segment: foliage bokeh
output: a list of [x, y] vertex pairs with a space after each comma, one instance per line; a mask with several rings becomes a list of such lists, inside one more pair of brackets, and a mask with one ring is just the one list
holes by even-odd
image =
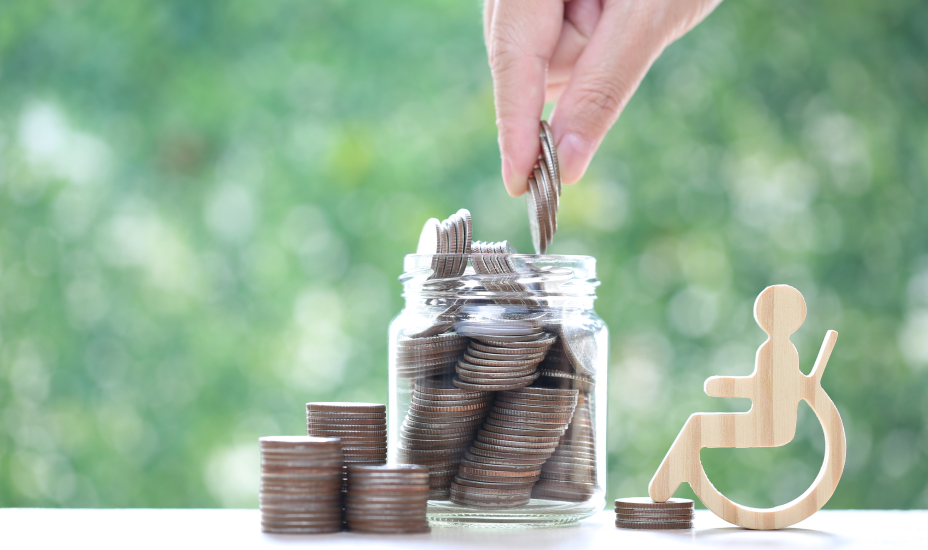
[[[48, 0], [0, 5], [0, 506], [155, 507], [257, 506], [257, 436], [303, 432], [303, 403], [313, 400], [386, 400], [386, 327], [402, 304], [397, 278], [424, 220], [469, 207], [479, 240], [510, 240], [522, 251], [530, 250], [523, 202], [506, 196], [499, 177], [492, 95], [476, 2], [140, 2]], [[903, 508], [928, 506], [928, 248], [928, 63], [928, 6], [922, 2], [744, 2], [728, 2], [661, 56], [603, 145], [584, 181], [565, 190], [553, 253], [596, 255], [601, 279], [597, 309], [611, 329], [608, 497], [645, 495], [648, 480], [688, 414], [695, 411], [746, 410], [743, 401], [709, 399], [700, 388], [710, 374], [749, 374], [762, 334], [751, 318], [752, 299], [769, 283], [792, 283], [807, 297], [809, 317], [794, 338], [807, 371], [828, 328], [841, 334], [824, 381], [848, 429], [848, 467], [829, 508]], [[796, 441], [780, 449], [703, 451], [710, 478], [735, 500], [758, 507], [787, 502], [811, 483], [822, 459], [822, 431], [804, 404]]]

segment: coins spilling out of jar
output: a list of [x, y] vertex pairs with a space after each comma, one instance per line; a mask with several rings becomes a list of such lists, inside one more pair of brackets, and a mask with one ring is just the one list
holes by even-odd
[[[422, 288], [429, 297], [423, 301], [422, 324], [404, 326], [395, 342], [394, 361], [396, 377], [408, 386], [409, 406], [399, 431], [397, 458], [402, 463], [429, 466], [429, 498], [482, 509], [510, 509], [528, 504], [531, 499], [576, 502], [587, 500], [598, 488], [593, 405], [598, 348], [594, 331], [587, 318], [546, 302], [547, 297], [558, 293], [557, 283], [538, 275], [552, 273], [539, 257], [521, 257], [507, 241], [492, 243], [473, 241], [473, 223], [469, 212], [462, 209], [444, 221], [428, 219], [422, 231], [416, 254], [431, 255]], [[556, 153], [546, 122], [541, 124], [542, 154], [530, 180], [529, 216], [535, 250], [543, 254], [553, 237], [560, 184]]]

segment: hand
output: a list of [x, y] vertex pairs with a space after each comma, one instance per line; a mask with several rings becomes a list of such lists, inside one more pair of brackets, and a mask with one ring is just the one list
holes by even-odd
[[527, 191], [527, 178], [539, 154], [539, 121], [545, 101], [558, 101], [550, 121], [557, 146], [563, 182], [570, 184], [580, 179], [608, 130], [614, 123], [652, 64], [664, 49], [706, 17], [721, 0], [486, 0], [484, 18], [485, 38], [494, 84], [503, 178], [509, 195], [518, 196]]

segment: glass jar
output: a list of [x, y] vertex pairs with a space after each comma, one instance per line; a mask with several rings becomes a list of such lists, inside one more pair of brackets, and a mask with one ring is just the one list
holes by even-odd
[[[583, 256], [492, 254], [407, 255], [401, 279], [406, 305], [389, 328], [389, 450], [391, 462], [427, 465], [430, 469], [429, 519], [434, 525], [543, 526], [574, 522], [604, 509], [608, 329], [593, 309], [596, 285], [595, 258]], [[460, 262], [466, 269], [442, 270], [438, 262]], [[464, 271], [460, 277], [437, 278], [435, 273]]]

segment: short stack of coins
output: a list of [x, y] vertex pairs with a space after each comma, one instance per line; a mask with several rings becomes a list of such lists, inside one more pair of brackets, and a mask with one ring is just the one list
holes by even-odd
[[342, 402], [315, 402], [306, 404], [307, 434], [313, 436], [341, 438], [345, 465], [358, 464], [380, 465], [386, 463], [387, 451], [386, 407], [382, 404]]
[[429, 531], [426, 511], [429, 494], [429, 475], [427, 467], [411, 465], [383, 466], [368, 466], [352, 465], [347, 467], [348, 475], [345, 514], [347, 526], [352, 531], [368, 533], [423, 533]]
[[497, 394], [486, 420], [466, 455], [451, 487], [450, 498], [453, 503], [489, 508], [510, 508], [527, 504], [531, 498], [535, 482], [539, 480], [543, 465], [554, 452], [572, 417], [577, 403], [578, 391], [533, 387], [526, 387], [515, 390], [502, 391]]
[[341, 441], [336, 438], [325, 438], [302, 436], [275, 436], [259, 438], [259, 445], [261, 456], [261, 478], [259, 493], [262, 531], [271, 533], [308, 534], [336, 532], [342, 530], [342, 486], [343, 456]]
[[624, 498], [615, 500], [616, 526], [627, 529], [655, 530], [692, 529], [694, 516], [694, 504], [693, 500], [672, 498], [665, 502], [656, 502], [648, 498]]
[[447, 499], [450, 495], [450, 487], [464, 452], [469, 448], [492, 402], [493, 394], [489, 392], [473, 392], [454, 387], [434, 387], [418, 384], [413, 387], [409, 411], [401, 428], [398, 455], [400, 462], [428, 466], [430, 478], [430, 497], [434, 499]]

